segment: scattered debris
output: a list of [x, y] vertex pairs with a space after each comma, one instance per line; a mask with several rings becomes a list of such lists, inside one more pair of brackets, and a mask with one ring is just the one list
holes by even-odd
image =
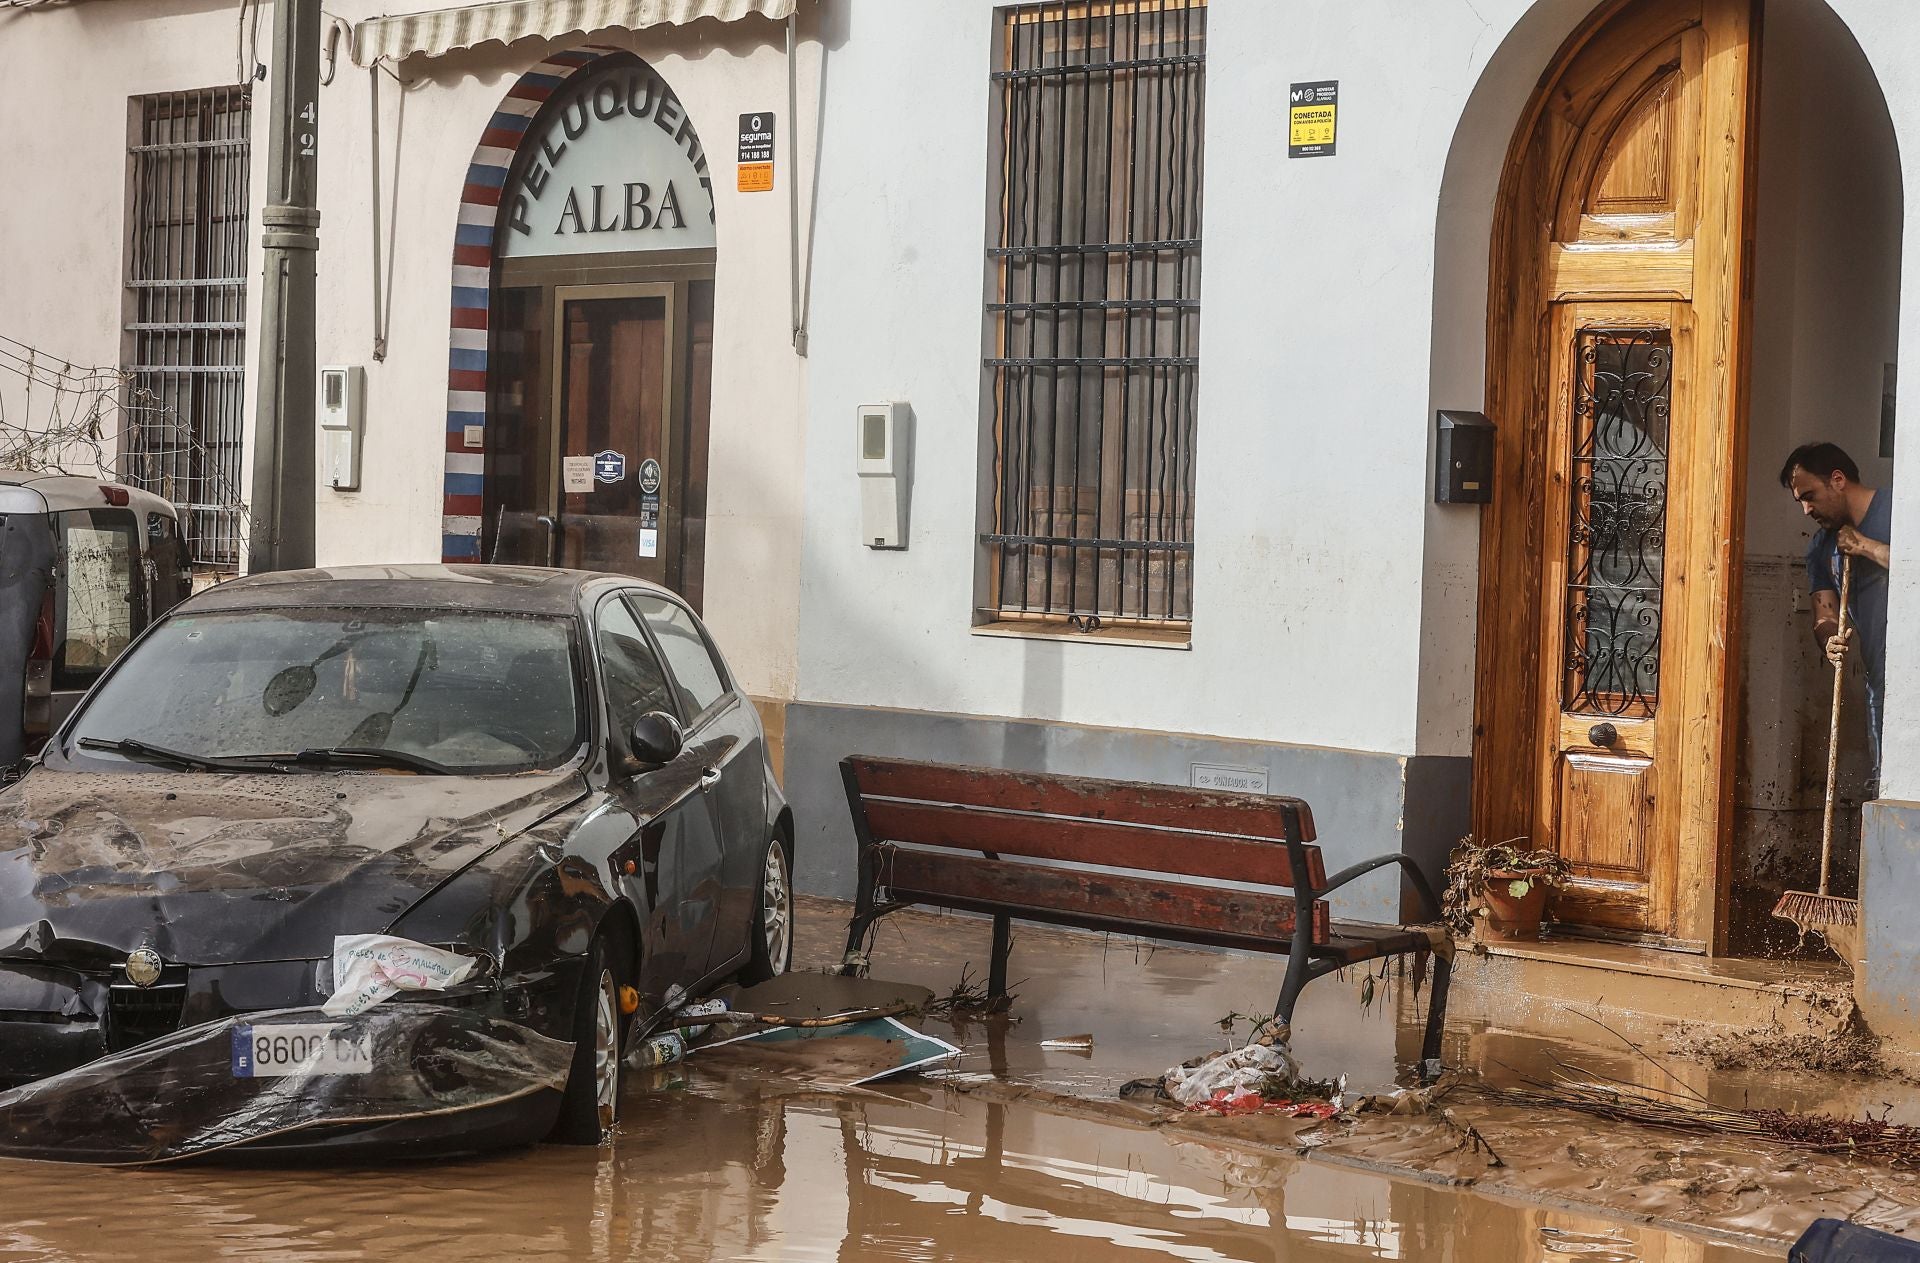
[[1076, 1051], [1090, 1051], [1094, 1045], [1094, 1037], [1091, 1033], [1045, 1039], [1040, 1042], [1041, 1049]]
[[[782, 1057], [805, 1058], [816, 1050], [796, 1046], [845, 1041], [872, 1055], [866, 1063], [840, 1075], [838, 1086], [855, 1087], [955, 1059], [962, 1053], [956, 1045], [912, 1029], [891, 1016], [821, 1028], [814, 1026], [786, 1026], [766, 1029], [715, 1043], [698, 1050], [702, 1055], [723, 1050], [745, 1051], [748, 1045], [756, 1052], [771, 1051]], [[819, 1049], [824, 1059], [834, 1059], [840, 1050]]]
[[1883, 1058], [1883, 1040], [1855, 1022], [1838, 1031], [1825, 1033], [1792, 1033], [1777, 1024], [1730, 1031], [1683, 1030], [1667, 1043], [1668, 1050], [1718, 1069], [1812, 1070], [1880, 1077], [1901, 1077]]
[[925, 1016], [949, 1020], [979, 1020], [987, 1017], [1007, 1014], [1017, 995], [1011, 992], [997, 998], [989, 995], [986, 986], [974, 978], [970, 966], [963, 966], [960, 979], [949, 993], [931, 1000], [918, 1010]]
[[1734, 1109], [1645, 1086], [1626, 1086], [1596, 1078], [1584, 1078], [1568, 1067], [1553, 1084], [1534, 1082], [1527, 1088], [1480, 1088], [1491, 1099], [1505, 1104], [1569, 1109], [1601, 1117], [1682, 1132], [1744, 1136], [1820, 1153], [1841, 1154], [1897, 1168], [1920, 1168], [1920, 1129], [1870, 1117], [1852, 1119], [1771, 1109]]

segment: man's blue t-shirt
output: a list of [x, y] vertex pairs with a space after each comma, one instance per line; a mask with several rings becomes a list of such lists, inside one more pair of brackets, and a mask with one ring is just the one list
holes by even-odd
[[[1888, 570], [1858, 555], [1851, 560], [1853, 567], [1848, 614], [1849, 624], [1855, 628], [1855, 642], [1865, 662], [1873, 726], [1877, 737], [1885, 689], [1885, 647], [1887, 622]], [[1806, 560], [1811, 592], [1840, 591], [1843, 561], [1832, 531], [1824, 528], [1816, 533], [1809, 547]], [[1890, 543], [1892, 495], [1885, 489], [1876, 490], [1857, 528], [1861, 534], [1873, 540]]]

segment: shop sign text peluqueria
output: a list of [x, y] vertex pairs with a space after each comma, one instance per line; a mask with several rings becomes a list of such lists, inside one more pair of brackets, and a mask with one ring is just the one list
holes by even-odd
[[570, 81], [523, 142], [516, 174], [505, 193], [505, 232], [500, 253], [509, 257], [712, 247], [715, 241], [713, 196], [707, 161], [692, 120], [682, 103], [653, 70], [643, 65], [620, 65]]

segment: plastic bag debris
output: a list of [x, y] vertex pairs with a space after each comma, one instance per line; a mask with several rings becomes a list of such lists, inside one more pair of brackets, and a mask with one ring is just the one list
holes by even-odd
[[0, 1156], [122, 1165], [169, 1161], [276, 1137], [291, 1145], [308, 1129], [432, 1116], [435, 1138], [448, 1137], [453, 1150], [464, 1126], [458, 1115], [509, 1103], [538, 1092], [564, 1090], [574, 1047], [515, 1023], [437, 1004], [396, 1003], [337, 1020], [313, 1008], [252, 1013], [199, 1025], [0, 1094]]
[[332, 1017], [357, 1016], [401, 991], [439, 991], [458, 984], [472, 975], [477, 964], [471, 957], [396, 937], [381, 935], [355, 935], [335, 937], [332, 965], [335, 990], [322, 1009]]
[[1225, 1115], [1258, 1114], [1324, 1120], [1334, 1117], [1337, 1111], [1333, 1104], [1320, 1101], [1295, 1101], [1283, 1098], [1268, 1099], [1252, 1088], [1219, 1089], [1207, 1100], [1186, 1106], [1189, 1111]]
[[1179, 1104], [1190, 1106], [1203, 1105], [1213, 1100], [1218, 1093], [1232, 1094], [1243, 1089], [1256, 1091], [1264, 1082], [1276, 1078], [1290, 1083], [1299, 1077], [1298, 1065], [1285, 1048], [1263, 1043], [1251, 1043], [1190, 1066], [1177, 1066], [1167, 1071], [1162, 1080], [1166, 1093]]

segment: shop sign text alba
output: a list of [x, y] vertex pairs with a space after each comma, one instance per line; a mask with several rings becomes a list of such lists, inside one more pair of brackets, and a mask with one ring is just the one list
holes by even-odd
[[713, 198], [707, 160], [687, 110], [657, 74], [644, 65], [620, 65], [570, 81], [543, 116], [546, 122], [526, 137], [503, 199], [504, 219], [500, 253], [508, 257], [699, 248], [715, 245]]

